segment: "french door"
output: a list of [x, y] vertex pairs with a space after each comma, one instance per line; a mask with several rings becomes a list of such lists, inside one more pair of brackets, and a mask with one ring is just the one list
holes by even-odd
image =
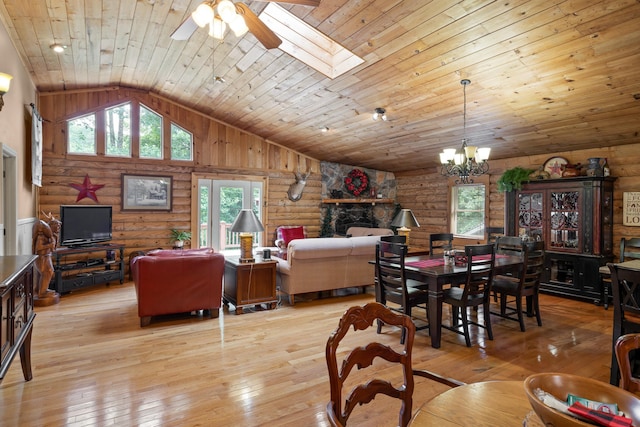
[[[198, 187], [199, 206], [198, 213], [198, 233], [197, 240], [200, 247], [213, 247], [216, 251], [225, 252], [239, 251], [239, 240], [238, 233], [230, 233], [230, 227], [241, 209], [252, 209], [263, 223], [262, 212], [264, 187], [263, 181], [214, 179], [198, 178]], [[255, 233], [253, 243], [262, 246], [262, 233]]]

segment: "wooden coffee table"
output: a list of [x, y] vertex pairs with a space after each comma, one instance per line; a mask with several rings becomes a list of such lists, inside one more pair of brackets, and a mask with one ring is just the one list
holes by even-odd
[[244, 306], [254, 306], [260, 304], [267, 304], [269, 309], [275, 309], [277, 305], [276, 280], [276, 269], [277, 261], [273, 260], [264, 260], [257, 255], [256, 262], [250, 263], [241, 263], [238, 256], [235, 257], [225, 257], [225, 267], [223, 300], [226, 305], [230, 303], [236, 307], [236, 314], [242, 314]]

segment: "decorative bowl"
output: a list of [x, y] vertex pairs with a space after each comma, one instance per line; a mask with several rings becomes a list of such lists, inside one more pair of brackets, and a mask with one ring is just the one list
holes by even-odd
[[544, 404], [536, 395], [534, 391], [539, 388], [565, 402], [569, 393], [591, 400], [607, 403], [616, 403], [620, 411], [633, 420], [633, 425], [640, 426], [640, 398], [633, 394], [622, 389], [600, 381], [575, 375], [560, 373], [542, 373], [532, 375], [525, 379], [524, 386], [527, 397], [534, 410], [546, 426], [557, 427], [582, 426], [593, 426], [593, 425], [563, 413]]

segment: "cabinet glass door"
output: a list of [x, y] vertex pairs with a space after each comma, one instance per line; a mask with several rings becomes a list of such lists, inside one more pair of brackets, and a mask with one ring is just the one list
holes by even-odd
[[543, 240], [543, 192], [521, 192], [518, 196], [518, 230], [520, 236], [526, 235], [536, 240]]
[[580, 219], [580, 191], [550, 191], [550, 239], [549, 248], [555, 250], [559, 249], [569, 251], [577, 251], [580, 246], [580, 235], [579, 231]]

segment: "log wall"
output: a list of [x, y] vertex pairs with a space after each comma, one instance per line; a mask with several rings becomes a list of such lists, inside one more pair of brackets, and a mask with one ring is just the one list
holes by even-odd
[[[68, 185], [72, 183], [82, 183], [86, 174], [93, 184], [105, 184], [97, 193], [98, 203], [113, 206], [113, 237], [115, 242], [127, 244], [126, 255], [133, 251], [159, 247], [171, 247], [169, 240], [169, 228], [194, 229], [191, 205], [192, 182], [194, 176], [255, 177], [266, 179], [265, 244], [273, 244], [275, 226], [284, 225], [305, 225], [311, 237], [318, 235], [321, 222], [321, 183], [320, 162], [249, 133], [225, 124], [151, 93], [125, 88], [106, 88], [102, 89], [41, 93], [39, 97], [39, 110], [45, 121], [43, 125], [43, 185], [38, 194], [38, 212], [51, 212], [58, 218], [60, 204], [96, 204], [93, 200], [87, 198], [75, 202], [79, 192]], [[194, 139], [194, 160], [190, 162], [180, 161], [139, 159], [135, 149], [133, 158], [104, 157], [104, 147], [98, 145], [98, 156], [70, 155], [66, 153], [66, 120], [79, 115], [96, 111], [128, 101], [144, 104], [162, 115], [166, 123], [173, 122], [193, 133]], [[122, 173], [146, 175], [170, 175], [173, 179], [172, 211], [168, 212], [150, 211], [121, 211], [121, 177]], [[311, 171], [301, 200], [294, 203], [287, 198], [287, 189], [295, 180], [293, 172], [298, 169]], [[170, 151], [165, 144], [165, 154]]]

